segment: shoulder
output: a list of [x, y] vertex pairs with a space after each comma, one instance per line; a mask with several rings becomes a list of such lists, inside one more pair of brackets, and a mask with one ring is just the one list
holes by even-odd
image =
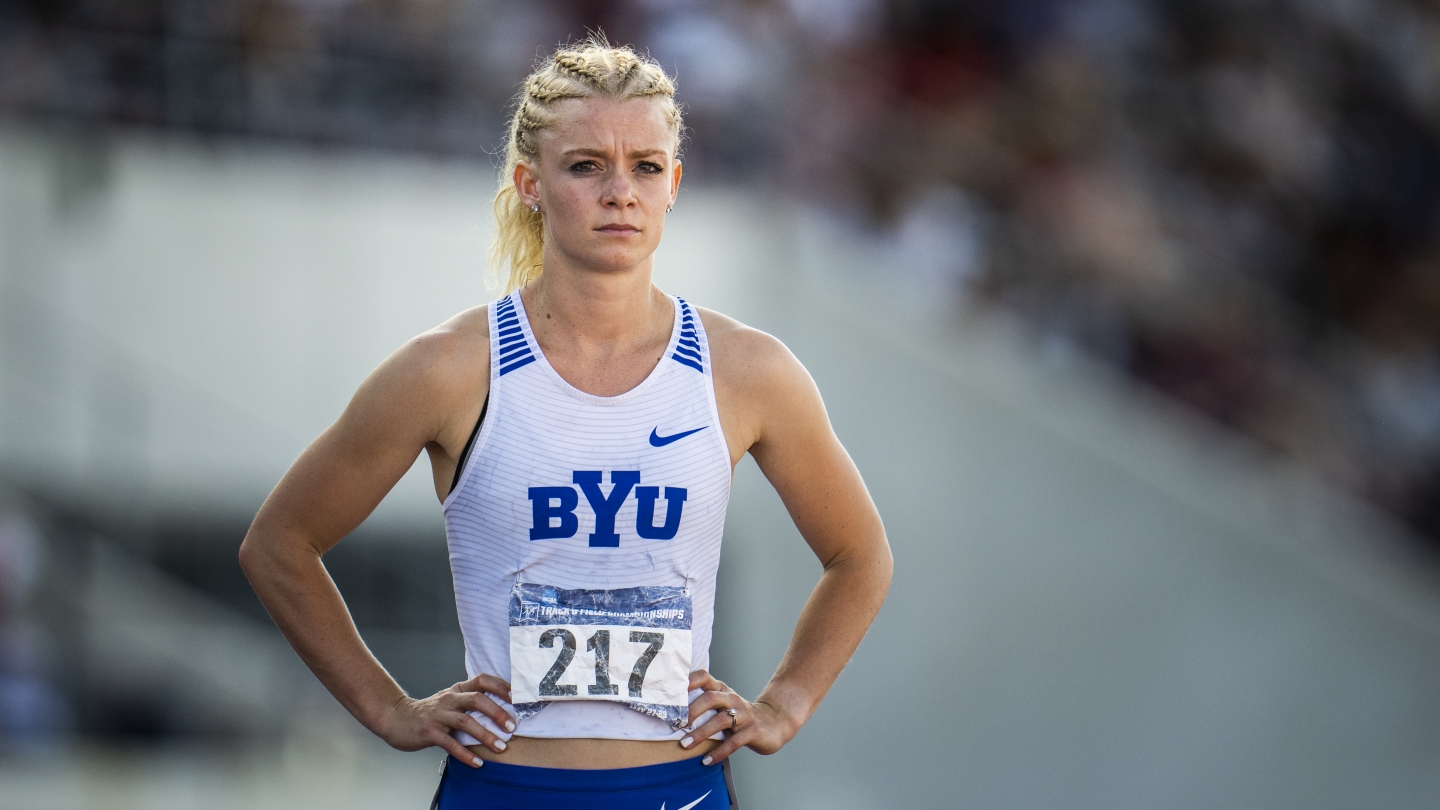
[[803, 377], [808, 381], [808, 374], [793, 353], [776, 337], [713, 310], [697, 308], [704, 326], [717, 381], [747, 389], [782, 384], [787, 380]]
[[771, 335], [711, 310], [699, 309], [710, 349], [716, 398], [725, 432], [731, 444], [732, 460], [738, 460], [740, 454], [764, 443], [767, 436], [778, 432], [795, 432], [796, 426], [810, 425], [821, 427], [828, 424], [818, 390], [806, 369], [783, 342]]
[[479, 306], [460, 313], [441, 324], [406, 341], [391, 357], [405, 377], [417, 382], [422, 381], [443, 387], [448, 383], [467, 382], [469, 378], [482, 371], [488, 380], [489, 350], [488, 306]]
[[480, 306], [462, 312], [432, 329], [409, 339], [380, 364], [361, 387], [352, 405], [366, 412], [408, 414], [407, 419], [426, 423], [430, 431], [446, 431], [457, 411], [464, 411], [472, 401], [476, 410], [480, 399], [488, 392], [489, 372], [489, 340], [487, 306]]

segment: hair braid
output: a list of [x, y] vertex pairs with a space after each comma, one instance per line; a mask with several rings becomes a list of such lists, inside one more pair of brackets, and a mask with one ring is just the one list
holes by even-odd
[[667, 120], [678, 141], [683, 125], [681, 112], [674, 100], [675, 83], [654, 60], [636, 54], [629, 46], [611, 47], [602, 35], [595, 35], [578, 44], [560, 48], [527, 77], [515, 100], [505, 157], [493, 206], [497, 229], [490, 250], [491, 272], [504, 280], [507, 293], [539, 277], [543, 269], [543, 227], [541, 215], [526, 208], [512, 184], [516, 162], [539, 157], [539, 133], [554, 125], [554, 104], [566, 99], [599, 97], [612, 99], [653, 98], [660, 101]]

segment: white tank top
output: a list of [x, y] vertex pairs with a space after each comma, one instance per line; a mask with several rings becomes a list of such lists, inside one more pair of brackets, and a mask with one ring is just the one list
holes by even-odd
[[[672, 296], [675, 313], [672, 335], [660, 362], [638, 386], [616, 397], [592, 396], [569, 385], [548, 363], [534, 337], [518, 290], [490, 306], [491, 370], [488, 410], [459, 479], [443, 506], [459, 618], [469, 676], [490, 672], [513, 682], [519, 736], [656, 740], [682, 737], [684, 684], [673, 693], [678, 668], [707, 669], [716, 577], [732, 470], [715, 400], [708, 342], [700, 320], [684, 300]], [[508, 739], [488, 718], [473, 713], [486, 728]], [[653, 691], [652, 684], [670, 684], [669, 697]], [[456, 735], [464, 745], [477, 742], [463, 732]]]

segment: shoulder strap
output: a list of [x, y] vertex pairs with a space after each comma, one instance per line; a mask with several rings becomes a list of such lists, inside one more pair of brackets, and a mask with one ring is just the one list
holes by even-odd
[[493, 309], [494, 329], [492, 335], [492, 363], [498, 370], [497, 378], [505, 375], [535, 361], [535, 356], [519, 320], [519, 316], [513, 299], [520, 294], [518, 291], [497, 301]]
[[674, 299], [681, 312], [681, 325], [679, 338], [672, 358], [680, 363], [704, 374], [706, 361], [697, 331], [697, 319], [688, 303], [678, 296]]

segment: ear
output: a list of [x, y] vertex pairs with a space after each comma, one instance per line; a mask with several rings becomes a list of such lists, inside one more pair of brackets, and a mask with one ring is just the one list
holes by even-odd
[[676, 201], [683, 171], [683, 164], [677, 159], [674, 164], [671, 183], [670, 198], [670, 204], [673, 205]]
[[534, 167], [527, 161], [522, 160], [517, 162], [513, 174], [513, 182], [520, 200], [527, 208], [540, 203], [540, 182]]

